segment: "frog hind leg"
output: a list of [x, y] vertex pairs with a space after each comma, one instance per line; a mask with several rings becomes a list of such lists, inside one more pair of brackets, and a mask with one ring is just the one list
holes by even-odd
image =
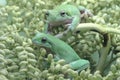
[[92, 12], [84, 7], [82, 6], [78, 6], [78, 8], [80, 12], [81, 15], [80, 18], [85, 18], [86, 16], [89, 17], [93, 16]]
[[90, 67], [90, 64], [88, 60], [82, 59], [78, 59], [80, 60], [77, 60], [73, 62], [69, 63], [70, 67], [73, 69], [78, 71], [79, 73], [82, 69], [83, 70]]

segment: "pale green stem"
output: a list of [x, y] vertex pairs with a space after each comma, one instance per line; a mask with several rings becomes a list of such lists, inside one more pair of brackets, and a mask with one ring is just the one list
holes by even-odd
[[[75, 33], [78, 31], [82, 32], [91, 31], [95, 31], [103, 35], [107, 33], [120, 34], [120, 30], [108, 27], [107, 28], [104, 24], [104, 26], [98, 24], [92, 23], [80, 23], [73, 31]], [[72, 31], [71, 31], [66, 32], [68, 33], [64, 32], [56, 36], [57, 38], [64, 39], [64, 38], [67, 39], [70, 35]], [[65, 35], [65, 36], [64, 37], [64, 35]]]
[[109, 27], [103, 26], [98, 24], [92, 23], [82, 23], [80, 24], [75, 28], [74, 32], [80, 31], [84, 32], [85, 31], [92, 30], [90, 31], [94, 30], [92, 31], [97, 31], [102, 34], [111, 33], [116, 34], [120, 34], [120, 30]]

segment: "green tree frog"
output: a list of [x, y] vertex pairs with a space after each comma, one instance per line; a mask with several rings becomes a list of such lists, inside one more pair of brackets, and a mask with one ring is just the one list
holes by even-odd
[[45, 22], [46, 22], [44, 30], [45, 33], [47, 33], [51, 31], [53, 27], [57, 27], [61, 25], [63, 25], [68, 28], [67, 29], [66, 31], [72, 30], [71, 31], [75, 29], [76, 26], [80, 23], [81, 19], [81, 18], [85, 18], [85, 16], [92, 16], [92, 13], [88, 10], [86, 9], [82, 6], [77, 7], [73, 5], [67, 4], [63, 4], [61, 5], [60, 5], [51, 10], [48, 10], [45, 15], [45, 20], [46, 18]]
[[35, 36], [32, 40], [33, 44], [35, 44], [39, 46], [45, 47], [51, 50], [54, 56], [55, 61], [57, 61], [61, 59], [64, 59], [67, 65], [68, 64], [69, 64], [71, 68], [77, 71], [80, 71], [89, 67], [90, 65], [89, 61], [84, 59], [81, 59], [77, 54], [68, 44], [61, 40], [49, 34], [41, 33], [40, 32], [35, 35]]

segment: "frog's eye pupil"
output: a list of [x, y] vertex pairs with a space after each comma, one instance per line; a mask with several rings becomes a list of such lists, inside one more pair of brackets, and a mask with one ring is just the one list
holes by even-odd
[[44, 36], [41, 40], [42, 43], [45, 43], [47, 40]]
[[64, 11], [59, 14], [64, 17], [66, 13]]

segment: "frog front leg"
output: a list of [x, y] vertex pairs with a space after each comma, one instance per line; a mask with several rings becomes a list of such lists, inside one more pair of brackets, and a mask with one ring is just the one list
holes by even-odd
[[69, 63], [70, 66], [73, 70], [77, 70], [78, 72], [85, 69], [90, 67], [90, 64], [88, 60], [80, 59], [78, 60], [77, 60], [73, 62]]
[[44, 31], [42, 32], [47, 33], [48, 33], [48, 29], [49, 25], [48, 23], [45, 23]]
[[49, 23], [46, 23], [44, 29], [44, 33], [51, 34], [51, 33], [52, 29], [51, 31], [52, 27]]
[[[66, 36], [70, 36], [75, 28], [77, 27], [80, 21], [80, 17], [78, 16], [73, 16], [75, 17], [71, 17], [73, 18], [71, 22], [71, 23], [66, 24], [65, 26], [69, 27], [67, 28], [68, 29], [63, 32], [56, 35], [54, 36], [56, 37], [61, 39], [61, 37], [62, 39], [65, 34], [66, 38], [68, 37]], [[70, 31], [72, 32], [68, 34], [69, 31]]]
[[72, 22], [69, 24], [68, 29], [69, 30], [73, 31], [75, 28], [76, 27], [77, 27], [80, 21], [80, 17], [78, 16], [73, 16]]

